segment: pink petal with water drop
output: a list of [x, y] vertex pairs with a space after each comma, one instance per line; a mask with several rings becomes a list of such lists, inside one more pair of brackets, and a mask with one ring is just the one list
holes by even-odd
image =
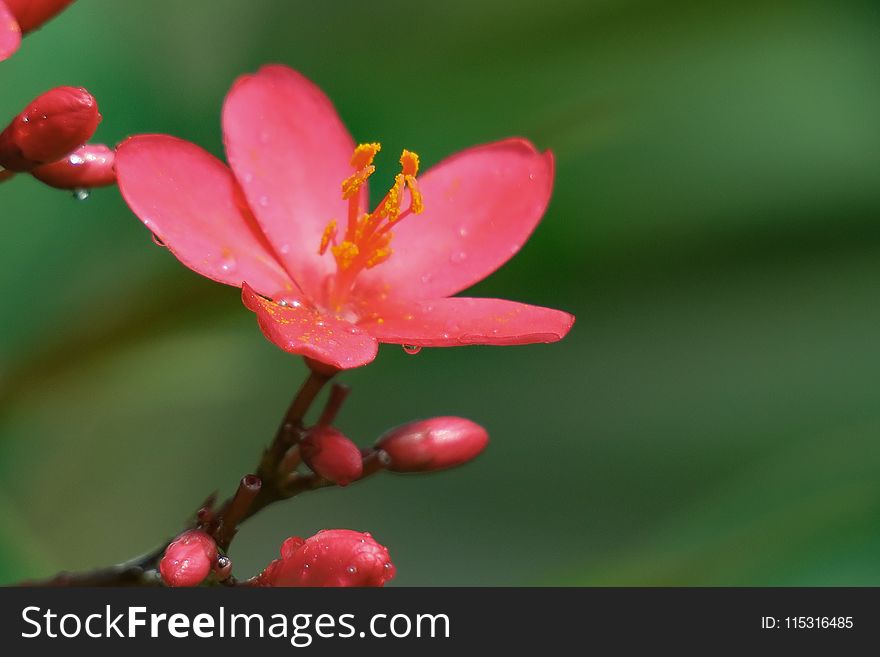
[[322, 278], [335, 270], [332, 257], [320, 258], [318, 251], [324, 229], [331, 219], [344, 220], [347, 215], [347, 202], [341, 199], [341, 183], [351, 172], [350, 160], [354, 147], [353, 139], [339, 118], [331, 102], [318, 87], [294, 70], [279, 65], [270, 65], [237, 80], [225, 100], [222, 115], [223, 131], [228, 160], [262, 229], [289, 271], [307, 294], [313, 298], [319, 298]]
[[287, 352], [301, 355], [341, 369], [355, 368], [371, 362], [377, 354], [378, 344], [373, 337], [350, 322], [319, 312], [306, 303], [298, 302], [282, 305], [257, 294], [246, 282], [242, 288], [242, 299], [245, 306], [257, 314], [259, 326], [266, 337], [276, 345]]
[[443, 347], [478, 344], [491, 345], [511, 345], [554, 342], [563, 338], [574, 324], [574, 317], [562, 311], [505, 300], [457, 297], [421, 302], [414, 302], [380, 313], [381, 323], [376, 318], [360, 325], [381, 342], [428, 347]]
[[240, 287], [244, 279], [261, 294], [295, 293], [295, 285], [276, 259], [252, 218], [232, 173], [223, 163], [194, 144], [166, 135], [142, 135], [127, 139], [117, 149], [116, 166], [119, 188], [128, 205], [147, 227], [187, 267], [218, 282]]
[[549, 202], [554, 174], [554, 160], [551, 152], [539, 153], [529, 141], [517, 138], [470, 148], [446, 159], [418, 178], [425, 206], [423, 214], [408, 217], [394, 227], [392, 244], [393, 254], [385, 263], [359, 275], [358, 287], [367, 296], [370, 289], [386, 289], [390, 297], [401, 299], [435, 299], [455, 294], [488, 276], [515, 254], [537, 226]]

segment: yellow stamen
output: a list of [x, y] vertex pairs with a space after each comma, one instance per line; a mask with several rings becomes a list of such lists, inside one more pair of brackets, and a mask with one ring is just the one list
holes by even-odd
[[335, 240], [337, 233], [337, 221], [332, 219], [325, 229], [321, 239], [319, 250], [319, 255], [323, 255], [326, 251], [331, 241], [335, 242]]
[[344, 241], [337, 246], [333, 246], [331, 250], [336, 260], [337, 264], [340, 269], [347, 269], [357, 257], [361, 251], [355, 243], [348, 241]]
[[[420, 163], [417, 153], [403, 149], [400, 159], [401, 172], [395, 176], [393, 184], [377, 207], [371, 212], [363, 213], [361, 206], [362, 191], [371, 175], [375, 172], [374, 159], [382, 146], [378, 143], [365, 143], [357, 146], [350, 160], [354, 173], [343, 181], [341, 188], [343, 199], [349, 201], [347, 226], [341, 242], [337, 243], [338, 225], [334, 219], [327, 226], [321, 238], [319, 253], [323, 255], [329, 248], [336, 262], [337, 271], [329, 301], [334, 307], [341, 307], [359, 271], [377, 266], [389, 259], [393, 253], [390, 244], [392, 238], [391, 227], [411, 213], [418, 214], [424, 210], [424, 204], [417, 180]], [[410, 191], [410, 207], [402, 210], [405, 189]]]

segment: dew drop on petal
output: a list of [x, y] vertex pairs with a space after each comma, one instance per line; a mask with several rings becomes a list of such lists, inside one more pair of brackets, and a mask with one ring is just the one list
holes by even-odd
[[463, 251], [456, 251], [451, 254], [450, 258], [450, 262], [454, 264], [458, 264], [463, 262], [467, 259], [467, 254]]
[[403, 344], [402, 347], [405, 353], [412, 355], [418, 354], [421, 350], [421, 346], [413, 345]]
[[469, 234], [468, 228], [463, 226], [459, 228], [458, 232], [460, 236], [460, 237], [464, 238], [465, 237]]
[[83, 201], [87, 200], [90, 196], [91, 190], [87, 188], [75, 188], [72, 192], [73, 198], [78, 201]]
[[258, 204], [263, 207], [267, 207], [269, 204], [269, 200], [268, 196], [264, 195], [261, 195], [258, 200]]
[[432, 274], [430, 273], [426, 273], [421, 275], [420, 279], [423, 284], [425, 284], [429, 283], [432, 279]]
[[220, 267], [221, 271], [228, 274], [234, 272], [237, 266], [237, 263], [234, 257], [230, 256], [226, 256], [221, 260]]
[[157, 235], [153, 233], [152, 236], [152, 240], [157, 246], [165, 248], [167, 246], [166, 245]]
[[83, 164], [86, 160], [78, 154], [74, 153], [69, 156], [68, 161], [70, 165], [77, 166]]
[[352, 575], [357, 573], [357, 568], [354, 566], [349, 566], [346, 568], [346, 572]]

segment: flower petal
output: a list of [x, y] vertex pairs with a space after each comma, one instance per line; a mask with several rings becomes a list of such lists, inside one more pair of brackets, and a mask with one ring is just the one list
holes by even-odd
[[448, 298], [432, 301], [417, 301], [391, 309], [360, 325], [381, 342], [430, 347], [458, 346], [471, 344], [508, 345], [555, 342], [563, 338], [574, 323], [575, 317], [562, 311], [505, 300], [482, 298]]
[[245, 306], [257, 314], [259, 326], [266, 337], [277, 346], [288, 352], [305, 356], [340, 369], [348, 369], [362, 366], [374, 360], [378, 347], [376, 340], [366, 332], [349, 322], [321, 313], [305, 303], [294, 302], [284, 306], [264, 298], [256, 293], [246, 282], [242, 287], [242, 299]]
[[132, 210], [184, 265], [213, 280], [238, 287], [245, 279], [259, 292], [270, 295], [294, 290], [294, 284], [276, 259], [252, 218], [231, 171], [220, 161], [194, 144], [167, 135], [140, 135], [128, 139], [118, 147], [116, 161], [118, 184], [124, 198]]
[[21, 40], [21, 30], [14, 16], [3, 0], [0, 0], [0, 61], [7, 59], [19, 48]]
[[362, 296], [372, 296], [371, 290], [382, 290], [397, 299], [432, 299], [450, 296], [472, 285], [492, 273], [520, 249], [540, 220], [547, 206], [552, 188], [554, 168], [552, 152], [540, 153], [525, 139], [509, 139], [465, 150], [443, 161], [419, 178], [425, 208], [422, 214], [408, 217], [395, 226], [391, 247], [394, 253], [387, 261], [360, 275], [357, 285]]
[[292, 276], [312, 298], [319, 297], [322, 278], [335, 269], [332, 258], [319, 258], [318, 251], [324, 229], [331, 219], [344, 221], [348, 204], [341, 199], [341, 182], [353, 172], [349, 163], [355, 144], [330, 101], [317, 86], [295, 71], [283, 66], [271, 65], [236, 81], [225, 100], [222, 116], [224, 138], [229, 162], [260, 225]]

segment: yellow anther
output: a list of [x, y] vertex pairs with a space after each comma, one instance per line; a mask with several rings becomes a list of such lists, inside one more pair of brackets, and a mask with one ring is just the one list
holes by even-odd
[[392, 248], [386, 247], [385, 248], [377, 249], [367, 262], [366, 261], [365, 267], [369, 269], [387, 260], [393, 253]]
[[359, 249], [357, 245], [350, 241], [344, 241], [337, 246], [333, 246], [331, 250], [336, 260], [339, 269], [347, 269], [359, 254]]
[[394, 223], [398, 218], [400, 214], [400, 207], [403, 189], [405, 182], [403, 174], [398, 174], [395, 178], [395, 182], [389, 190], [380, 211], [383, 216], [387, 217], [390, 223]]
[[420, 214], [424, 209], [423, 199], [415, 176], [411, 175], [405, 175], [405, 182], [410, 191], [411, 197], [411, 209], [414, 214]]
[[381, 143], [364, 143], [358, 145], [355, 150], [350, 161], [351, 166], [357, 169], [362, 169], [372, 164], [376, 154], [381, 150]]
[[418, 173], [419, 165], [419, 157], [417, 153], [404, 149], [401, 154], [400, 161], [403, 175], [415, 177]]
[[345, 179], [342, 184], [342, 199], [347, 200], [356, 196], [362, 186], [375, 171], [375, 167], [371, 164], [361, 169], [351, 176]]
[[324, 230], [321, 240], [319, 250], [319, 255], [323, 255], [326, 251], [331, 241], [335, 240], [337, 233], [337, 224], [336, 220], [331, 220]]

